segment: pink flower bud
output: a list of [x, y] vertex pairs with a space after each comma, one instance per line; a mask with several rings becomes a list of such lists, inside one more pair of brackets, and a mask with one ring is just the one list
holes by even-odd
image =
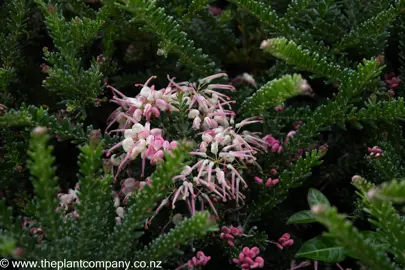
[[231, 233], [235, 236], [239, 236], [243, 234], [243, 230], [235, 227], [232, 227], [231, 229]]
[[290, 240], [288, 240], [282, 243], [282, 245], [283, 247], [292, 246], [294, 242], [291, 238]]
[[230, 234], [225, 234], [224, 237], [226, 239], [230, 239], [228, 240], [235, 238]]
[[244, 262], [250, 264], [248, 265], [252, 265], [254, 262], [251, 256], [247, 257], [246, 257]]
[[176, 141], [172, 141], [171, 143], [170, 141], [170, 148], [173, 149], [177, 148], [177, 142]]
[[163, 144], [163, 148], [165, 151], [169, 150], [170, 146], [170, 143], [168, 141], [164, 141]]
[[24, 254], [24, 249], [20, 248], [15, 248], [13, 252], [16, 257], [22, 257]]
[[253, 247], [252, 246], [251, 251], [255, 252], [254, 253], [256, 257], [260, 252], [260, 249], [257, 247]]
[[261, 184], [263, 183], [263, 179], [259, 178], [260, 177], [255, 176], [255, 178], [254, 178], [256, 182], [256, 183]]
[[263, 258], [259, 256], [260, 257], [256, 257], [255, 261], [258, 265], [259, 268], [262, 268], [264, 265], [264, 259]]

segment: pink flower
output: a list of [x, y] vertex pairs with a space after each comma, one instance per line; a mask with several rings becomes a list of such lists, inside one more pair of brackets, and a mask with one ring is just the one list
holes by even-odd
[[209, 12], [213, 14], [215, 16], [220, 16], [218, 15], [222, 14], [223, 10], [217, 7], [209, 6], [208, 5]]
[[263, 179], [260, 178], [256, 176], [254, 179], [255, 179], [256, 183], [261, 184], [263, 183]]
[[401, 82], [401, 80], [398, 75], [396, 78], [395, 73], [391, 72], [384, 75], [386, 84], [388, 85], [390, 89], [393, 89], [399, 86]]
[[211, 258], [210, 256], [206, 256], [202, 251], [198, 251], [196, 255], [186, 263], [175, 269], [178, 270], [179, 270], [184, 268], [188, 266], [190, 270], [191, 269], [206, 265]]
[[368, 147], [369, 156], [376, 158], [378, 158], [382, 156], [383, 156], [383, 150], [377, 146], [375, 146], [372, 148]]
[[289, 140], [289, 138], [294, 137], [296, 133], [297, 132], [293, 130], [293, 131], [288, 132], [288, 133], [284, 142], [285, 145], [287, 145]]
[[223, 226], [221, 229], [221, 231], [220, 238], [226, 240], [229, 245], [233, 247], [234, 245], [235, 247], [234, 241], [235, 237], [239, 237], [243, 235], [243, 230], [240, 228], [235, 227], [231, 226], [232, 227], [227, 227]]
[[236, 265], [237, 264], [244, 270], [259, 268], [263, 268], [264, 264], [264, 261], [262, 257], [258, 256], [260, 252], [259, 248], [253, 246], [250, 250], [248, 247], [244, 247], [238, 258], [234, 258], [233, 261]]
[[270, 187], [273, 186], [279, 182], [279, 179], [278, 178], [274, 179], [268, 178], [268, 180], [267, 180], [265, 185], [266, 187]]
[[286, 233], [281, 236], [276, 244], [279, 249], [283, 249], [285, 247], [292, 246], [294, 244], [294, 240], [289, 238], [291, 237], [289, 233]]

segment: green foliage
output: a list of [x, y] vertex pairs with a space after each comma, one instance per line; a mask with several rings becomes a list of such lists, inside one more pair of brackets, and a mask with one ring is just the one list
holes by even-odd
[[34, 203], [35, 217], [38, 226], [42, 228], [46, 236], [41, 245], [35, 245], [23, 238], [18, 239], [17, 235], [26, 235], [27, 231], [19, 226], [15, 226], [10, 211], [6, 210], [3, 200], [1, 203], [1, 227], [5, 230], [1, 242], [2, 252], [10, 254], [10, 250], [14, 247], [24, 248], [24, 256], [18, 259], [39, 260], [43, 259], [92, 260], [100, 260], [108, 258], [113, 260], [129, 258], [129, 254], [138, 254], [136, 258], [156, 260], [173, 253], [176, 246], [180, 244], [185, 244], [194, 239], [202, 237], [208, 232], [216, 230], [216, 226], [208, 213], [199, 213], [177, 226], [169, 233], [158, 238], [141, 251], [136, 252], [136, 245], [130, 246], [128, 242], [136, 240], [141, 234], [135, 231], [141, 228], [144, 221], [150, 214], [150, 209], [154, 207], [157, 200], [160, 196], [162, 188], [171, 183], [172, 177], [184, 166], [183, 162], [186, 156], [187, 147], [181, 146], [170, 155], [166, 155], [166, 162], [160, 165], [152, 177], [151, 186], [147, 186], [131, 198], [131, 205], [128, 210], [128, 214], [121, 225], [115, 225], [113, 200], [110, 187], [112, 176], [104, 175], [101, 168], [102, 143], [95, 136], [86, 144], [80, 147], [81, 153], [79, 157], [79, 180], [80, 190], [78, 194], [79, 202], [76, 209], [78, 215], [77, 219], [64, 217], [56, 210], [59, 205], [57, 197], [57, 179], [55, 175], [54, 158], [51, 153], [53, 148], [47, 145], [49, 138], [45, 127], [37, 127], [33, 130], [30, 144], [29, 159], [29, 167], [36, 195]]
[[[310, 210], [304, 210], [298, 212], [293, 215], [287, 220], [287, 224], [308, 223], [316, 222], [316, 220], [313, 214]], [[322, 204], [327, 206], [331, 206], [330, 203], [326, 197], [319, 191], [313, 188], [310, 188], [307, 197], [307, 199], [309, 207], [312, 207], [318, 204]], [[317, 243], [322, 243], [321, 239], [316, 239], [318, 240], [313, 240]], [[328, 242], [324, 244], [327, 244], [331, 242], [326, 241]], [[313, 244], [308, 245], [312, 247]]]
[[[352, 30], [341, 39], [338, 43], [334, 44], [334, 50], [342, 51], [348, 48], [358, 47], [362, 48], [362, 44], [367, 44], [368, 46], [370, 40], [377, 40], [381, 39], [386, 40], [387, 33], [386, 30], [392, 23], [396, 17], [396, 10], [394, 7], [390, 7], [390, 8], [379, 13], [375, 16], [367, 20], [355, 29]], [[384, 48], [377, 48], [374, 55], [382, 52]]]
[[[405, 237], [403, 232], [405, 224], [402, 218], [393, 206], [391, 202], [403, 203], [403, 183], [395, 180], [384, 183], [377, 187], [373, 184], [369, 183], [359, 176], [353, 176], [353, 184], [358, 190], [357, 194], [361, 197], [363, 210], [371, 216], [370, 222], [377, 228], [377, 232], [371, 231], [360, 231], [355, 228], [352, 223], [346, 220], [344, 215], [338, 214], [336, 208], [331, 206], [329, 202], [323, 194], [316, 192], [319, 200], [313, 200], [311, 207], [311, 211], [312, 218], [326, 226], [328, 229], [323, 238], [317, 237], [306, 242], [295, 256], [330, 262], [338, 262], [343, 260], [345, 255], [360, 260], [363, 264], [368, 266], [372, 269], [396, 269], [384, 252], [385, 250], [394, 255], [396, 262], [403, 266], [404, 264], [404, 254], [400, 251], [404, 248], [402, 240]], [[299, 212], [290, 218], [289, 223], [293, 223], [296, 219], [300, 224]], [[314, 190], [309, 192], [308, 197], [313, 197]], [[340, 259], [339, 254], [343, 255]]]
[[301, 90], [301, 85], [303, 81], [302, 77], [297, 74], [292, 75], [294, 76], [287, 75], [275, 80], [270, 81], [264, 85], [251, 96], [242, 103], [241, 108], [242, 111], [249, 109], [249, 113], [253, 115], [256, 114], [261, 115], [268, 109], [272, 106], [281, 106], [285, 100], [300, 94]]
[[211, 231], [217, 231], [218, 229], [214, 224], [213, 216], [210, 218], [208, 212], [197, 213], [197, 214], [191, 218], [185, 220], [178, 225], [166, 235], [163, 235], [156, 239], [140, 254], [139, 253], [139, 258], [145, 261], [150, 261], [157, 260], [165, 258], [172, 253], [179, 244], [186, 244], [190, 238], [198, 238], [203, 236], [207, 233]]
[[48, 89], [57, 93], [67, 107], [68, 112], [79, 111], [80, 114], [85, 115], [84, 109], [88, 106], [96, 104], [96, 99], [101, 93], [101, 83], [102, 75], [99, 70], [99, 63], [94, 59], [91, 60], [90, 67], [86, 70], [83, 66], [82, 60], [79, 56], [85, 46], [87, 46], [96, 36], [103, 22], [102, 20], [98, 19], [81, 18], [77, 17], [68, 21], [63, 15], [61, 8], [57, 5], [48, 5], [42, 0], [37, 0], [36, 2], [45, 16], [45, 21], [54, 44], [57, 51], [51, 52], [46, 48], [44, 48], [44, 58], [50, 66], [44, 66], [43, 71], [48, 74], [42, 85]]
[[322, 45], [313, 40], [312, 36], [307, 31], [303, 31], [299, 30], [293, 26], [286, 20], [284, 18], [280, 18], [275, 11], [271, 9], [268, 5], [258, 2], [254, 0], [237, 0], [236, 2], [240, 5], [247, 9], [256, 16], [263, 22], [270, 26], [282, 36], [295, 42], [299, 43], [307, 49], [319, 52], [323, 56], [327, 57], [330, 56], [329, 50]]
[[[238, 0], [232, 1], [191, 0], [120, 0], [87, 1], [75, 0], [9, 0], [0, 10], [0, 164], [0, 255], [25, 260], [51, 259], [124, 260], [166, 260], [169, 268], [183, 264], [199, 251], [230, 255], [229, 259], [237, 258], [243, 247], [259, 246], [266, 268], [282, 270], [287, 268], [295, 251], [297, 257], [332, 263], [351, 257], [374, 269], [395, 269], [387, 257], [394, 258], [399, 270], [405, 265], [403, 254], [405, 240], [403, 216], [394, 204], [404, 203], [402, 179], [405, 172], [403, 122], [405, 118], [404, 89], [404, 0], [343, 1], [325, 0], [281, 1]], [[255, 166], [235, 166], [249, 185], [236, 208], [233, 197], [224, 202], [209, 193], [222, 226], [240, 226], [245, 234], [234, 238], [234, 247], [219, 236], [208, 211], [197, 212], [193, 217], [183, 219], [187, 206], [180, 193], [176, 210], [166, 207], [164, 198], [170, 198], [173, 186], [172, 178], [184, 168], [187, 149], [181, 148], [160, 165], [144, 164], [147, 174], [152, 174], [152, 185], [137, 190], [128, 198], [121, 226], [116, 224], [113, 193], [123, 195], [123, 179], [112, 179], [110, 167], [113, 162], [103, 156], [104, 150], [119, 144], [123, 137], [98, 134], [98, 129], [104, 129], [107, 116], [114, 108], [106, 102], [112, 95], [102, 90], [107, 83], [119, 89], [125, 96], [133, 97], [138, 93], [132, 85], [156, 74], [155, 89], [167, 86], [166, 76], [176, 77], [176, 82], [212, 75], [215, 71], [226, 72], [237, 92], [219, 91], [233, 100], [232, 111], [236, 113], [229, 125], [240, 122], [242, 116], [262, 116], [263, 123], [246, 126], [241, 130], [274, 137], [282, 150], [255, 154]], [[188, 119], [189, 103], [181, 102], [175, 106], [178, 111], [162, 112], [159, 118], [151, 121], [164, 127], [164, 136], [174, 139], [201, 140]], [[71, 208], [55, 213], [58, 204], [56, 187], [69, 188], [77, 182], [69, 173], [77, 171], [80, 188], [75, 193], [80, 203], [75, 205], [78, 216], [70, 215]], [[365, 231], [357, 230], [332, 208], [325, 195], [310, 187], [317, 187], [347, 212], [352, 223], [369, 215], [371, 224], [361, 223]], [[271, 250], [271, 239], [288, 231], [293, 232], [294, 246], [283, 249], [283, 256]], [[346, 179], [359, 173], [374, 183], [355, 180], [361, 199], [357, 201]], [[315, 221], [319, 221], [330, 230], [329, 234], [311, 239], [300, 248], [301, 241], [318, 230]], [[133, 160], [120, 177], [139, 179], [139, 161]], [[381, 78], [382, 73], [400, 70], [402, 82], [395, 78], [396, 84]], [[275, 186], [255, 183], [255, 176], [280, 180]], [[367, 147], [379, 146], [384, 152], [379, 159], [367, 154]], [[298, 209], [309, 188], [308, 203], [315, 211]], [[21, 214], [33, 219], [29, 228], [22, 228]], [[32, 129], [37, 126], [46, 127], [48, 134], [34, 133], [31, 139]], [[78, 167], [70, 154], [76, 151], [75, 145], [79, 145]], [[45, 231], [43, 235], [33, 235], [32, 230], [39, 227]], [[228, 268], [223, 265], [207, 265], [208, 268]], [[211, 209], [198, 201], [196, 208]], [[24, 249], [24, 256], [19, 258], [17, 248]], [[269, 175], [269, 167], [278, 171]], [[218, 8], [214, 13], [207, 5]], [[153, 214], [154, 223], [147, 222]], [[55, 159], [51, 154], [55, 146]], [[264, 142], [258, 140], [254, 147]], [[285, 227], [285, 222], [295, 228]], [[305, 91], [312, 88], [310, 95]]]
[[320, 159], [325, 155], [326, 151], [318, 151], [314, 150], [310, 153], [306, 153], [306, 156], [301, 158], [288, 170], [283, 171], [280, 175], [280, 183], [270, 190], [263, 190], [259, 200], [253, 203], [251, 207], [255, 211], [251, 214], [254, 216], [258, 216], [262, 214], [270, 211], [281, 201], [282, 201], [287, 197], [289, 189], [298, 187], [302, 185], [304, 181], [311, 175], [311, 169], [316, 166], [318, 166], [323, 163]]
[[375, 195], [374, 196], [380, 199], [387, 200], [391, 201], [395, 203], [404, 203], [405, 201], [405, 181], [401, 180], [393, 180], [391, 181], [382, 183], [375, 191]]
[[330, 206], [330, 203], [326, 197], [319, 191], [315, 189], [311, 188], [308, 193], [308, 197], [307, 198], [309, 206], [310, 207], [312, 207], [318, 204], [320, 204]]
[[187, 12], [183, 17], [183, 23], [189, 23], [192, 21], [193, 17], [195, 17], [198, 12], [207, 7], [209, 3], [215, 2], [212, 0], [192, 0], [190, 5], [188, 8]]
[[0, 46], [0, 100], [8, 105], [12, 103], [12, 101], [16, 100], [18, 96], [9, 89], [8, 90], [9, 84], [13, 83], [17, 78], [17, 68], [21, 67], [23, 60], [21, 54], [23, 33], [26, 27], [27, 15], [29, 11], [29, 6], [26, 0], [19, 0], [15, 1], [7, 1], [5, 4], [3, 14], [6, 19], [4, 28], [8, 31], [0, 31], [0, 44], [7, 44], [7, 46]]
[[297, 212], [293, 215], [287, 220], [287, 224], [291, 224], [306, 223], [316, 222], [316, 221], [311, 211], [309, 210], [305, 210]]
[[321, 55], [316, 51], [313, 53], [307, 49], [304, 49], [301, 45], [297, 45], [294, 41], [283, 38], [274, 38], [266, 41], [261, 45], [264, 51], [271, 54], [276, 57], [284, 61], [288, 64], [296, 66], [304, 71], [309, 71], [322, 76], [326, 77], [331, 80], [336, 80], [342, 77], [346, 72], [346, 74], [350, 72], [350, 70], [345, 70], [337, 64], [329, 61], [329, 59]]
[[[0, 117], [0, 126], [8, 127], [21, 126], [28, 126], [28, 128], [32, 128], [34, 126], [45, 126], [62, 141], [66, 140], [70, 140], [75, 144], [81, 144], [86, 142], [93, 129], [92, 125], [84, 128], [82, 123], [74, 123], [68, 118], [58, 119], [55, 115], [50, 114], [48, 110], [42, 107], [28, 106], [22, 105], [19, 110], [12, 109], [6, 114]], [[116, 140], [116, 138], [108, 136], [108, 134], [104, 134], [104, 140], [107, 146], [113, 144]]]
[[321, 261], [332, 263], [342, 262], [346, 257], [344, 248], [337, 246], [334, 240], [323, 236], [318, 236], [304, 243], [304, 244], [297, 253], [295, 257], [301, 257]]
[[160, 46], [158, 53], [167, 57], [169, 52], [174, 51], [179, 57], [181, 62], [186, 65], [196, 74], [202, 76], [212, 74], [215, 70], [215, 63], [205, 54], [199, 49], [194, 46], [194, 42], [188, 38], [187, 34], [182, 30], [176, 19], [164, 13], [164, 8], [155, 6], [155, 1], [133, 0], [121, 0], [126, 4], [120, 6], [132, 13], [138, 18], [141, 18], [153, 32], [161, 39]]
[[338, 214], [336, 208], [331, 208], [324, 205], [318, 205], [312, 208], [312, 210], [315, 215], [317, 220], [328, 228], [327, 236], [334, 238], [338, 245], [345, 247], [347, 253], [357, 257], [364, 264], [371, 269], [397, 269], [390, 261], [388, 257], [384, 252], [384, 251], [375, 246], [370, 245], [366, 240], [365, 236], [353, 226], [351, 222], [345, 220], [345, 216]]

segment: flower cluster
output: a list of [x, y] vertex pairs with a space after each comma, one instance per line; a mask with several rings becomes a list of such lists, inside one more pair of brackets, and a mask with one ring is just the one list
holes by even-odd
[[235, 237], [239, 237], [243, 235], [243, 230], [240, 228], [235, 227], [231, 226], [232, 227], [227, 227], [223, 226], [221, 229], [220, 239], [225, 239], [230, 246], [235, 246], [233, 240]]
[[371, 148], [369, 146], [368, 149], [369, 156], [374, 158], [378, 158], [382, 156], [383, 156], [383, 150], [377, 146], [375, 146]]
[[44, 230], [40, 227], [38, 226], [36, 221], [30, 220], [28, 218], [24, 217], [24, 220], [22, 226], [23, 228], [27, 228], [29, 231], [30, 235], [35, 236], [37, 239], [37, 243], [40, 244], [43, 240], [45, 236], [45, 234]]
[[210, 256], [206, 256], [202, 251], [198, 251], [196, 255], [197, 256], [195, 256], [185, 264], [175, 269], [177, 270], [184, 269], [182, 268], [188, 267], [188, 269], [193, 269], [193, 268], [206, 265], [211, 258]]
[[[135, 159], [139, 156], [143, 159], [142, 168], [142, 178], [144, 175], [145, 161], [150, 159], [151, 165], [162, 161], [164, 156], [164, 152], [169, 152], [177, 146], [177, 141], [168, 141], [163, 138], [163, 130], [158, 128], [151, 128], [150, 120], [154, 117], [159, 118], [162, 112], [176, 111], [177, 109], [171, 104], [175, 103], [177, 88], [172, 89], [172, 82], [167, 87], [160, 90], [156, 90], [153, 84], [150, 88], [148, 85], [155, 76], [153, 76], [143, 85], [135, 85], [142, 86], [140, 93], [134, 98], [128, 97], [116, 89], [111, 86], [107, 87], [113, 90], [113, 97], [112, 102], [116, 103], [121, 106], [111, 114], [108, 120], [108, 125], [107, 130], [115, 123], [119, 123], [119, 128], [111, 131], [108, 133], [121, 132], [125, 139], [107, 151], [107, 157], [114, 150], [122, 146], [124, 153], [117, 157], [114, 154], [111, 158], [114, 165], [118, 166], [118, 170], [115, 179], [128, 162]], [[144, 124], [139, 123], [143, 120], [147, 122]]]
[[233, 258], [233, 262], [239, 265], [244, 270], [259, 268], [263, 268], [264, 264], [264, 261], [262, 257], [258, 256], [260, 252], [259, 248], [253, 246], [250, 250], [248, 247], [244, 247], [238, 258]]
[[274, 138], [274, 137], [270, 135], [266, 135], [263, 139], [269, 146], [272, 152], [275, 152], [280, 153], [282, 151], [283, 147], [281, 144], [282, 143]]
[[398, 77], [400, 76], [395, 76], [395, 73], [391, 72], [384, 75], [385, 79], [385, 83], [389, 86], [390, 89], [394, 89], [398, 87], [400, 85], [401, 81], [402, 80]]
[[[248, 185], [242, 175], [242, 169], [252, 164], [256, 164], [255, 154], [259, 152], [265, 152], [269, 149], [281, 151], [282, 146], [275, 147], [276, 141], [270, 143], [267, 137], [263, 139], [258, 134], [241, 129], [250, 124], [264, 122], [260, 117], [252, 117], [235, 124], [234, 119], [236, 114], [232, 110], [231, 104], [236, 103], [220, 90], [236, 91], [232, 85], [210, 83], [215, 79], [228, 76], [224, 72], [201, 79], [198, 84], [186, 82], [175, 83], [173, 78], [168, 77], [170, 83], [166, 88], [156, 91], [154, 86], [148, 86], [152, 77], [144, 84], [139, 94], [134, 98], [128, 97], [109, 85], [114, 94], [113, 101], [121, 106], [109, 118], [108, 130], [113, 123], [118, 123], [120, 128], [110, 131], [123, 133], [125, 139], [107, 151], [107, 157], [116, 149], [122, 147], [124, 153], [118, 156], [114, 154], [111, 157], [111, 163], [118, 167], [116, 177], [128, 162], [140, 156], [143, 160], [142, 177], [144, 173], [145, 160], [149, 160], [153, 164], [162, 161], [164, 152], [169, 152], [177, 146], [176, 141], [165, 140], [163, 130], [158, 128], [151, 128], [150, 118], [159, 118], [162, 111], [169, 113], [177, 110], [178, 104], [185, 104], [188, 108], [187, 115], [191, 122], [191, 126], [197, 133], [198, 148], [191, 152], [197, 159], [196, 163], [183, 169], [182, 173], [173, 179], [176, 187], [169, 197], [164, 200], [158, 210], [170, 201], [173, 209], [179, 199], [185, 200], [192, 215], [196, 213], [196, 201], [200, 202], [201, 211], [207, 203], [216, 215], [217, 214], [213, 202], [235, 200], [237, 205], [246, 198], [241, 191], [242, 187], [247, 189]], [[146, 124], [140, 124], [143, 120]]]
[[291, 238], [291, 237], [289, 233], [284, 233], [278, 240], [277, 247], [280, 249], [282, 249], [286, 247], [291, 246], [294, 244], [294, 240], [289, 238]]
[[79, 199], [77, 195], [79, 188], [79, 184], [76, 184], [75, 189], [69, 189], [67, 193], [58, 192], [57, 197], [59, 198], [60, 204], [56, 211], [64, 211], [65, 215], [66, 216], [70, 215], [71, 217], [75, 219], [79, 218], [79, 215], [76, 210], [76, 205], [80, 203]]

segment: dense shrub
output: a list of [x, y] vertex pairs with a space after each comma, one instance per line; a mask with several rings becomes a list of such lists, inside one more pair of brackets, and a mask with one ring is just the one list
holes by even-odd
[[[231, 0], [227, 1], [193, 0], [154, 1], [144, 0], [10, 0], [0, 5], [0, 198], [0, 255], [14, 261], [66, 260], [71, 261], [161, 261], [164, 269], [206, 268], [211, 269], [297, 269], [312, 265], [317, 269], [405, 269], [402, 210], [393, 203], [403, 203], [404, 148], [403, 121], [405, 116], [404, 87], [404, 0], [342, 0]], [[331, 205], [348, 214], [347, 221]]]

